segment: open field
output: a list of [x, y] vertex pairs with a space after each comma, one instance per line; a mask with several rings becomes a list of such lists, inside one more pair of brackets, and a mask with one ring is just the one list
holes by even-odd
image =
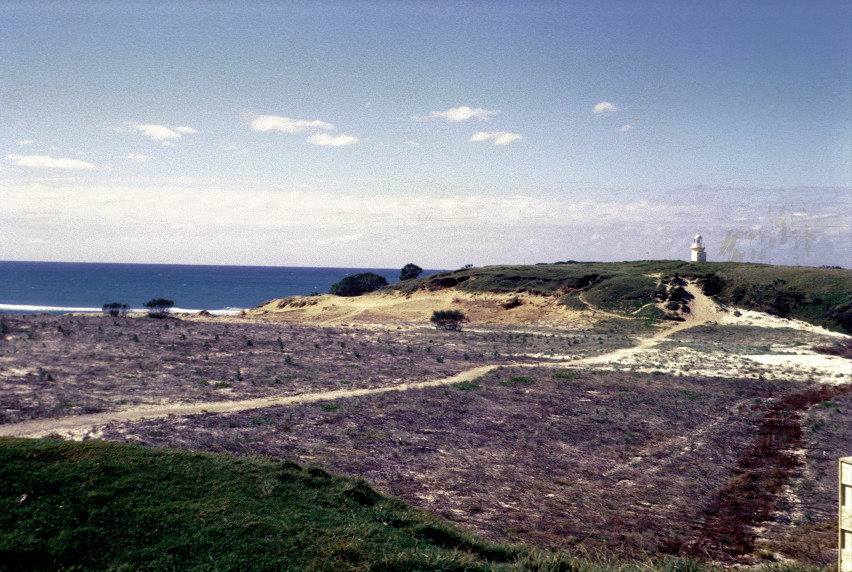
[[[370, 485], [495, 542], [516, 542], [577, 555], [588, 553], [641, 560], [675, 553], [728, 563], [784, 560], [825, 565], [836, 559], [836, 458], [850, 454], [852, 439], [852, 361], [811, 351], [849, 338], [821, 329], [752, 312], [716, 310], [699, 292], [687, 321], [668, 329], [649, 330], [645, 322], [622, 320], [596, 309], [549, 308], [526, 295], [518, 306], [508, 297], [465, 301], [459, 293], [428, 293], [429, 297], [454, 295], [458, 305], [479, 303], [485, 319], [460, 332], [439, 331], [409, 319], [413, 315], [395, 306], [396, 319], [375, 323], [381, 304], [360, 299], [360, 309], [317, 311], [317, 316], [334, 314], [330, 322], [297, 323], [290, 315], [259, 310], [253, 318], [122, 319], [78, 316], [4, 316], [0, 358], [0, 434], [95, 438], [247, 456], [268, 455], [367, 480]], [[540, 320], [517, 319], [517, 310], [537, 311]], [[112, 422], [122, 411], [139, 413], [126, 421]], [[385, 294], [385, 302], [396, 306], [402, 300]]]

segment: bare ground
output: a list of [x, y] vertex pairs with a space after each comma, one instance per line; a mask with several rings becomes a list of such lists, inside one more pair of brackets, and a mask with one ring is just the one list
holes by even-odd
[[[807, 348], [838, 339], [824, 331], [759, 315], [737, 316], [696, 295], [688, 321], [656, 334], [614, 317], [567, 311], [530, 298], [508, 311], [497, 298], [456, 300], [441, 293], [427, 300], [395, 299], [360, 301], [361, 307], [323, 309], [271, 302], [248, 319], [120, 320], [94, 317], [6, 316], [0, 351], [0, 433], [110, 439], [233, 453], [275, 455], [365, 478], [375, 486], [491, 538], [573, 550], [604, 550], [625, 558], [692, 550], [724, 561], [790, 558], [824, 564], [834, 559], [836, 457], [850, 454], [852, 397], [848, 389], [847, 360], [825, 360]], [[735, 519], [745, 532], [745, 545], [708, 550], [701, 539], [727, 490], [735, 490], [756, 450], [767, 463], [766, 474], [775, 474], [762, 520]], [[826, 387], [834, 393], [804, 401], [788, 421], [799, 436], [774, 449], [758, 446], [774, 407]], [[413, 319], [448, 303], [481, 313], [466, 332], [438, 332]], [[808, 357], [814, 363], [800, 370], [777, 357]]]

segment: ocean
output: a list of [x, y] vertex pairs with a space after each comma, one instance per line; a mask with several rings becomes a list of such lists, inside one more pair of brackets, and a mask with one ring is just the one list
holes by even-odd
[[[331, 268], [140, 264], [36, 262], [18, 262], [0, 261], [0, 313], [27, 313], [46, 312], [56, 314], [75, 312], [101, 312], [103, 304], [115, 302], [128, 305], [134, 310], [145, 311], [144, 303], [154, 298], [164, 298], [175, 301], [174, 312], [193, 312], [207, 310], [216, 315], [227, 315], [255, 307], [268, 300], [295, 295], [308, 295], [312, 293], [327, 293], [331, 285], [348, 275], [363, 272], [373, 272], [385, 277], [390, 284], [399, 280], [400, 269]], [[434, 273], [440, 270], [425, 270], [423, 276]]]

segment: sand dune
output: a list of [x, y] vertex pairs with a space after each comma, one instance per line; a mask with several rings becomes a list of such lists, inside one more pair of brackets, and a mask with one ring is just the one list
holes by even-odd
[[448, 309], [461, 310], [472, 322], [492, 324], [513, 324], [535, 322], [570, 324], [589, 324], [593, 319], [589, 313], [568, 309], [558, 304], [557, 298], [522, 294], [474, 294], [448, 289], [431, 292], [423, 291], [412, 294], [386, 293], [373, 293], [356, 297], [342, 297], [327, 295], [288, 298], [269, 301], [245, 313], [245, 316], [273, 320], [303, 322], [321, 325], [336, 325], [357, 322], [363, 323], [428, 322], [434, 310]]

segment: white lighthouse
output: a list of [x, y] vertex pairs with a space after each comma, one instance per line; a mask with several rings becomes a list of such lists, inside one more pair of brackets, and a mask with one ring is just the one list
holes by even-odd
[[691, 247], [691, 262], [706, 262], [706, 255], [705, 248], [701, 234], [696, 234], [693, 240]]

